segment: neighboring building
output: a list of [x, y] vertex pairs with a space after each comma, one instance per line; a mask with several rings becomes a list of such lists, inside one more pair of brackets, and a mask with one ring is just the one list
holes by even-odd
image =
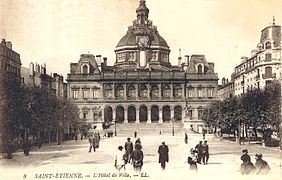
[[59, 75], [56, 73], [53, 74], [53, 76], [46, 73], [46, 65], [44, 64], [43, 66], [38, 64], [35, 64], [31, 62], [29, 66], [29, 68], [23, 67], [21, 69], [21, 78], [22, 84], [26, 85], [30, 87], [40, 87], [53, 93], [58, 97], [63, 99], [67, 97], [66, 89], [67, 85], [65, 84], [63, 80], [63, 76]]
[[252, 50], [250, 58], [246, 57], [242, 57], [242, 62], [235, 67], [234, 78], [234, 83], [235, 95], [239, 95], [246, 92], [249, 88], [249, 90], [256, 88], [260, 88], [263, 89], [267, 84], [273, 80], [281, 78], [281, 26], [275, 25], [275, 19], [273, 19], [273, 24], [265, 28], [261, 31], [261, 35], [260, 42], [257, 46], [258, 49]]
[[227, 77], [227, 80], [226, 78], [222, 78], [222, 82], [220, 86], [218, 88], [218, 98], [219, 100], [223, 100], [225, 99], [234, 97], [235, 92], [234, 89], [234, 82], [233, 84], [234, 80], [232, 78], [230, 82]]
[[[9, 73], [9, 75], [14, 77], [18, 80], [20, 79], [20, 75], [21, 63], [20, 56], [17, 52], [13, 51], [12, 47], [12, 43], [7, 41], [4, 39], [3, 38], [0, 44], [0, 71], [6, 73], [4, 74]], [[11, 78], [10, 76], [9, 78]]]
[[53, 74], [52, 89], [55, 90], [56, 97], [63, 99], [67, 98], [67, 83], [65, 83], [62, 75], [59, 75], [56, 73]]
[[20, 84], [20, 76], [21, 62], [20, 55], [12, 49], [12, 43], [7, 41], [3, 38], [0, 44], [0, 152], [4, 152], [4, 144], [6, 144], [8, 139], [5, 135], [6, 129], [3, 125], [3, 121], [5, 121], [7, 117], [8, 108], [6, 103], [8, 98], [6, 92], [7, 82], [12, 82], [13, 86], [18, 84], [19, 86]]
[[203, 112], [203, 108], [208, 104], [217, 99], [217, 93], [218, 77], [214, 70], [214, 64], [206, 61], [204, 55], [192, 55], [190, 61], [188, 55], [183, 65], [181, 56], [176, 67], [171, 65], [169, 57], [170, 49], [166, 41], [159, 33], [156, 28], [148, 18], [149, 10], [146, 6], [145, 1], [141, 0], [139, 6], [136, 11], [137, 15], [137, 19], [133, 21], [133, 25], [129, 26], [126, 34], [118, 43], [115, 50], [116, 56], [115, 64], [112, 66], [107, 65], [107, 58], [102, 59], [101, 55], [82, 54], [78, 63], [70, 63], [70, 73], [67, 78], [68, 88], [67, 86], [68, 98], [78, 105], [80, 113], [80, 118], [93, 127], [97, 126], [101, 127], [101, 122], [136, 123], [160, 123], [171, 122], [172, 119], [179, 123], [185, 122], [188, 126], [197, 129], [203, 125], [201, 118]]

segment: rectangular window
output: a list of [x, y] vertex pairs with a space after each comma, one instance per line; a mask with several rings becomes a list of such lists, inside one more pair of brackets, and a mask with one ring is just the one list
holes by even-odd
[[93, 89], [93, 98], [99, 98], [99, 93], [98, 89]]
[[189, 118], [193, 118], [193, 110], [189, 110], [188, 113]]
[[193, 96], [193, 89], [189, 89], [188, 92], [188, 97], [192, 98]]
[[213, 97], [213, 89], [208, 89], [208, 97]]
[[203, 91], [204, 90], [200, 89], [198, 91], [198, 97], [202, 98], [203, 96]]
[[76, 99], [78, 98], [78, 90], [76, 89], [74, 90], [73, 91], [73, 98]]
[[87, 119], [88, 112], [83, 112], [83, 119]]
[[198, 118], [201, 119], [202, 119], [203, 115], [203, 110], [198, 110]]
[[98, 121], [99, 117], [99, 113], [98, 112], [94, 112], [93, 115], [94, 121]]
[[272, 54], [269, 53], [265, 54], [265, 61], [271, 61], [271, 55]]
[[83, 98], [85, 99], [89, 98], [88, 94], [89, 90], [87, 89], [83, 89]]

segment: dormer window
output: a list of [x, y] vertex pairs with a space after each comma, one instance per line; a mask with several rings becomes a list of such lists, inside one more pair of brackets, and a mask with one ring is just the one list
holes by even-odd
[[266, 42], [265, 45], [265, 49], [271, 49], [271, 42]]
[[81, 73], [84, 74], [89, 74], [89, 71], [90, 69], [88, 64], [82, 64]]
[[198, 64], [196, 70], [197, 68], [197, 74], [203, 74], [203, 65], [202, 64]]

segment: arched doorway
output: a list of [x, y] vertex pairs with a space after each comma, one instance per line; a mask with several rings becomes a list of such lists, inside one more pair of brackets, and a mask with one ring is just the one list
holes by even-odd
[[174, 111], [174, 115], [175, 121], [181, 121], [182, 119], [182, 107], [180, 106], [175, 106]]
[[122, 106], [118, 106], [116, 109], [116, 122], [120, 123], [124, 122], [124, 108]]
[[136, 108], [133, 106], [129, 106], [128, 109], [128, 122], [131, 123], [132, 123], [136, 121]]
[[139, 109], [139, 118], [140, 122], [147, 122], [147, 118], [148, 116], [147, 111], [147, 107], [145, 106], [141, 106]]
[[159, 120], [159, 107], [157, 106], [152, 106], [151, 109], [151, 122], [158, 122]]
[[170, 106], [164, 106], [162, 110], [163, 111], [162, 115], [163, 113], [163, 117], [161, 118], [163, 118], [163, 122], [169, 122], [171, 118]]
[[107, 122], [112, 122], [113, 118], [113, 112], [111, 107], [109, 106], [107, 106], [104, 110], [104, 121]]

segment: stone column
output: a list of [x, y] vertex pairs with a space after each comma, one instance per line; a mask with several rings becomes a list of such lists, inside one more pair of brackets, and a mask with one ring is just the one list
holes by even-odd
[[90, 109], [89, 111], [90, 115], [89, 118], [90, 116], [90, 120], [89, 120], [91, 123], [94, 122], [94, 113], [93, 109]]
[[124, 98], [126, 101], [127, 97], [127, 85], [125, 84], [123, 84], [124, 92]]
[[161, 84], [158, 84], [159, 96], [158, 96], [161, 100], [162, 95], [161, 97], [162, 90], [162, 88]]
[[[99, 95], [102, 101], [104, 98], [104, 84], [101, 84], [101, 92], [100, 90]], [[94, 98], [94, 94], [93, 92], [93, 96]]]
[[170, 98], [173, 99], [174, 98], [173, 91], [173, 84], [171, 82], [170, 87]]
[[133, 85], [135, 86], [136, 94], [135, 94], [137, 101], [139, 98], [139, 85], [137, 84]]
[[124, 123], [128, 123], [128, 107], [124, 107]]
[[186, 108], [184, 107], [182, 107], [182, 122], [184, 122], [186, 115]]
[[162, 108], [160, 108], [159, 111], [159, 123], [163, 123], [163, 114], [162, 116], [163, 112], [162, 114]]
[[101, 116], [101, 121], [104, 122], [104, 107], [101, 107], [102, 111]]
[[174, 120], [172, 119], [173, 117], [175, 121], [174, 113], [174, 109], [171, 105], [170, 110], [170, 121]]
[[151, 123], [151, 109], [149, 108], [147, 108], [147, 123]]
[[193, 108], [194, 114], [194, 118], [198, 120], [198, 111], [196, 107], [194, 110]]
[[112, 86], [112, 98], [115, 99], [115, 83], [113, 83]]
[[116, 120], [116, 107], [112, 107], [112, 114], [113, 120], [117, 121]]
[[139, 117], [139, 108], [137, 106], [136, 111], [136, 123], [139, 123], [140, 122]]

